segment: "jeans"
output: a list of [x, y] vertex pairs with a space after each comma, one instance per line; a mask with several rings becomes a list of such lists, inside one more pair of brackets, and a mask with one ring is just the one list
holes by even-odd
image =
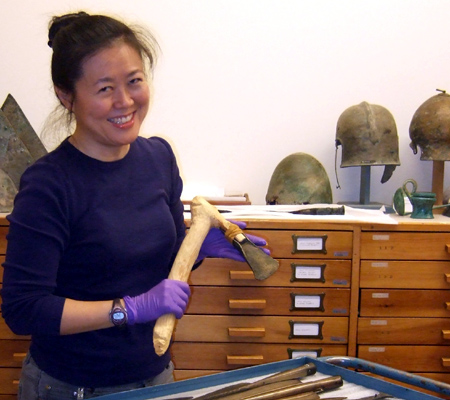
[[53, 378], [40, 369], [28, 353], [23, 363], [22, 372], [19, 383], [18, 400], [70, 400], [89, 399], [110, 394], [162, 384], [169, 383], [174, 381], [173, 374], [174, 367], [171, 361], [163, 372], [153, 378], [129, 384], [108, 387], [92, 388], [85, 388], [72, 385]]

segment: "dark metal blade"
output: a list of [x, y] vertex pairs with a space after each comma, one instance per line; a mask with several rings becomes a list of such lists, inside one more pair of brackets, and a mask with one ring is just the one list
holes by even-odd
[[251, 268], [257, 280], [265, 280], [278, 270], [279, 264], [278, 262], [267, 254], [260, 248], [250, 241], [245, 234], [238, 234], [233, 241], [233, 246], [239, 250]]

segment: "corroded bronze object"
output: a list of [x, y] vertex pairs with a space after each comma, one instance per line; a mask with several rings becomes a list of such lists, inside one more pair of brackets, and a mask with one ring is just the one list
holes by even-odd
[[28, 166], [46, 153], [48, 153], [18, 104], [13, 97], [9, 94], [0, 110], [0, 212], [8, 212], [12, 211], [14, 198], [19, 188], [20, 180], [21, 176]]
[[411, 140], [410, 146], [416, 155], [418, 151], [418, 146], [421, 150], [420, 160], [445, 161], [450, 160], [450, 95], [443, 91], [440, 93], [430, 98], [423, 103], [416, 111], [413, 116], [410, 124], [409, 133]]
[[271, 178], [266, 196], [266, 203], [271, 205], [308, 204], [317, 204], [319, 203], [328, 204], [332, 203], [332, 191], [328, 176], [322, 164], [311, 155], [304, 153], [295, 153], [286, 157], [278, 164], [273, 173]]
[[371, 104], [365, 101], [359, 104], [349, 107], [341, 114], [338, 120], [336, 130], [336, 147], [342, 145], [342, 152], [341, 167], [362, 166], [371, 166], [386, 165], [385, 170], [381, 181], [383, 183], [390, 179], [396, 166], [400, 165], [398, 146], [398, 135], [395, 121], [391, 113], [385, 108], [379, 105]]

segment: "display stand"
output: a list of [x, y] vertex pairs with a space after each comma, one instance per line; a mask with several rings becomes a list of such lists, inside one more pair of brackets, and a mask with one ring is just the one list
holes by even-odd
[[[444, 165], [445, 161], [433, 161], [432, 182], [432, 192], [436, 194], [436, 201], [435, 206], [443, 205], [443, 197], [444, 187], [443, 189], [444, 181]], [[446, 212], [447, 208], [433, 208], [433, 214], [442, 214]]]
[[443, 205], [443, 196], [444, 188], [443, 190], [444, 174], [444, 165], [445, 161], [433, 161], [432, 184], [432, 192], [436, 194], [436, 205]]
[[353, 202], [347, 202], [344, 204], [354, 208], [375, 209], [379, 209], [384, 205], [380, 203], [374, 203], [370, 202], [370, 195], [371, 173], [371, 166], [361, 166], [360, 187], [360, 196], [359, 203]]

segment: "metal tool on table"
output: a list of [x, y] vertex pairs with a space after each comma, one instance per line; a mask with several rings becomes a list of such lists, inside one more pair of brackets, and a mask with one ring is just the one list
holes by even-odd
[[[210, 229], [214, 227], [219, 228], [224, 231], [225, 237], [238, 249], [253, 271], [256, 279], [261, 280], [266, 279], [276, 272], [279, 266], [278, 262], [268, 255], [261, 249], [252, 243], [238, 226], [226, 220], [220, 212], [202, 197], [198, 196], [191, 201], [191, 224], [187, 234], [179, 250], [168, 278], [183, 281], [187, 281], [192, 268], [198, 256], [202, 244]], [[167, 351], [175, 324], [175, 316], [172, 314], [167, 314], [160, 317], [156, 322], [153, 337], [153, 342], [156, 354], [162, 355]]]
[[379, 400], [384, 399], [393, 398], [394, 396], [384, 393], [381, 392], [374, 395], [356, 399], [354, 400]]
[[[335, 389], [343, 385], [343, 379], [339, 376], [331, 376], [328, 377], [308, 382], [300, 382], [296, 379], [290, 379], [283, 381], [274, 381], [265, 385], [250, 389], [237, 393], [229, 395], [224, 395], [215, 399], [219, 400], [278, 400], [291, 398], [295, 398], [309, 400], [319, 400], [320, 398], [317, 393], [321, 393], [326, 391]], [[211, 400], [206, 396], [200, 397], [205, 400]]]
[[249, 390], [261, 387], [277, 382], [282, 382], [290, 380], [299, 379], [315, 374], [317, 369], [314, 364], [308, 363], [299, 367], [280, 372], [265, 378], [250, 383], [248, 382], [243, 382], [225, 387], [196, 398], [196, 400], [213, 400], [225, 396], [237, 394], [245, 392]]

